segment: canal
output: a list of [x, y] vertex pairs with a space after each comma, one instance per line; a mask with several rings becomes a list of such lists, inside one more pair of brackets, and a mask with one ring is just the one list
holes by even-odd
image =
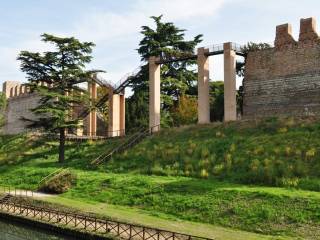
[[75, 240], [75, 239], [67, 237], [59, 236], [52, 233], [47, 232], [28, 227], [22, 226], [24, 225], [9, 222], [5, 222], [5, 221], [0, 219], [0, 240]]

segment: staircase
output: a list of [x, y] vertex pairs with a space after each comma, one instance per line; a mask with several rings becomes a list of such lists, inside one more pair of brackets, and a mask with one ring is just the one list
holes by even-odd
[[[91, 79], [95, 82], [101, 86], [112, 88], [114, 93], [117, 94], [121, 93], [130, 83], [132, 77], [136, 76], [140, 71], [142, 65], [141, 65], [133, 71], [127, 74], [121, 78], [117, 84], [113, 85], [110, 83], [100, 78], [94, 77]], [[107, 101], [109, 97], [109, 93], [107, 93], [95, 104], [95, 108], [98, 108], [104, 105]], [[81, 114], [80, 112], [79, 118], [84, 118], [90, 113], [90, 109], [85, 109]]]
[[156, 126], [149, 129], [150, 128], [144, 129], [146, 128], [141, 129], [130, 137], [127, 141], [108, 152], [102, 154], [97, 158], [91, 162], [91, 164], [97, 166], [111, 159], [114, 154], [118, 154], [123, 152], [131, 148], [136, 145], [148, 136], [151, 135], [152, 135], [154, 129], [159, 127], [160, 126]]

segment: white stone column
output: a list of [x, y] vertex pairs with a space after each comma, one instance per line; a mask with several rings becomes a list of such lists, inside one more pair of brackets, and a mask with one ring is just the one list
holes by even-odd
[[156, 132], [160, 130], [160, 107], [161, 103], [160, 90], [160, 65], [155, 62], [159, 59], [156, 57], [150, 57], [149, 60], [149, 126], [152, 132]]
[[209, 52], [209, 49], [199, 48], [198, 51], [197, 59], [198, 67], [198, 123], [201, 124], [205, 124], [210, 123], [210, 107], [209, 86], [209, 57], [204, 54]]
[[236, 94], [236, 54], [234, 50], [232, 48], [232, 43], [224, 43], [224, 120], [225, 122], [238, 120], [237, 119], [237, 115]]
[[[96, 134], [97, 129], [96, 126], [97, 119], [96, 110], [91, 110], [87, 117], [87, 135], [90, 136], [95, 136]], [[91, 106], [94, 106], [95, 101], [97, 97], [97, 90], [96, 83], [88, 83], [88, 90], [91, 102]]]
[[124, 136], [125, 134], [125, 95], [124, 90], [123, 92], [120, 96], [120, 124], [121, 136]]
[[120, 118], [120, 95], [118, 94], [114, 94], [112, 89], [110, 89], [109, 96], [109, 111], [108, 132], [108, 136], [111, 137], [116, 137], [121, 136], [120, 131], [121, 127]]
[[[93, 110], [91, 113], [91, 125], [92, 135], [95, 136], [97, 135], [97, 115], [96, 110]], [[97, 85], [94, 81], [91, 86], [91, 91], [92, 105], [94, 106], [95, 103], [97, 98]]]

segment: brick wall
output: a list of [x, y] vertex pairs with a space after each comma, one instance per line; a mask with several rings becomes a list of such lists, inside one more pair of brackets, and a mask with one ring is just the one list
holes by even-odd
[[21, 118], [23, 117], [29, 119], [35, 119], [35, 118], [34, 114], [30, 111], [30, 109], [35, 108], [38, 104], [40, 97], [35, 94], [33, 94], [27, 93], [29, 94], [24, 94], [16, 97], [10, 98], [8, 99], [8, 103], [6, 111], [6, 124], [4, 128], [4, 133], [7, 134], [17, 134], [23, 132], [24, 132], [28, 129], [26, 129], [27, 122], [22, 120]]
[[295, 41], [292, 36], [291, 27], [288, 23], [277, 27], [275, 43], [275, 47], [271, 49], [258, 51], [249, 53], [246, 62], [246, 69], [244, 83], [244, 118], [263, 117], [277, 115], [309, 115], [320, 114], [320, 44], [319, 37], [315, 29], [315, 20], [312, 18], [301, 20], [299, 41]]

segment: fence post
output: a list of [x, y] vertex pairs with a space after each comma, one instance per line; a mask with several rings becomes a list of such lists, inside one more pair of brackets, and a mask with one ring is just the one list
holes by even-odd
[[130, 223], [130, 232], [129, 239], [133, 238], [132, 237], [132, 225]]
[[145, 227], [143, 227], [143, 240], [145, 240]]

